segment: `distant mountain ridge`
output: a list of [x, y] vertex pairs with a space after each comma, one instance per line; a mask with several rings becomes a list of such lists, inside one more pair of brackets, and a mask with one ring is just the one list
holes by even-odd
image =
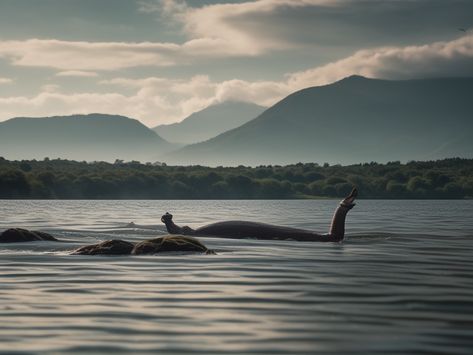
[[68, 159], [93, 161], [97, 160], [112, 161], [118, 159], [147, 161], [172, 148], [170, 144], [154, 132], [136, 120], [124, 116], [100, 114], [60, 116], [38, 118], [18, 117], [0, 123], [0, 155], [10, 159], [54, 158], [58, 157]]
[[216, 136], [221, 133], [237, 127], [255, 118], [264, 111], [265, 107], [251, 103], [231, 101], [227, 101], [219, 104], [213, 105], [192, 114], [180, 122], [166, 125], [160, 125], [152, 129], [162, 137], [170, 142], [186, 144], [190, 144], [205, 141]]
[[[98, 114], [46, 117], [38, 118], [18, 117], [0, 123], [0, 155], [8, 159], [42, 159], [46, 157], [93, 161], [98, 160], [112, 161], [116, 159], [148, 161], [163, 161], [169, 164], [240, 165], [289, 164], [299, 162], [324, 162], [346, 164], [375, 161], [379, 162], [440, 159], [452, 157], [473, 158], [473, 78], [448, 78], [395, 81], [391, 80], [369, 79], [358, 76], [353, 76], [329, 85], [309, 88], [293, 93], [268, 109], [257, 107], [252, 109], [264, 111], [254, 119], [205, 141], [176, 150], [177, 145], [168, 142], [155, 132], [136, 120], [122, 116]], [[208, 125], [201, 122], [213, 122], [213, 118], [199, 118], [199, 114], [215, 108], [204, 109], [187, 122], [181, 123], [177, 136], [184, 136], [187, 130], [191, 134]], [[227, 116], [221, 115], [221, 107], [215, 107], [220, 111], [217, 120]], [[184, 128], [191, 123], [190, 128]]]
[[402, 81], [371, 79], [358, 76], [353, 76], [329, 85], [309, 88], [293, 93], [265, 111], [255, 119], [205, 142], [188, 146], [167, 155], [163, 160], [172, 164], [237, 165], [284, 164], [298, 162], [325, 162], [346, 164], [375, 161], [379, 162], [438, 159], [449, 157], [473, 158], [473, 78], [450, 78], [407, 80]]

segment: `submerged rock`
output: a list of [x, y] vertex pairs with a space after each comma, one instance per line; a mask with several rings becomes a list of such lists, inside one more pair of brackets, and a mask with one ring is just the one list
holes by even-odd
[[136, 244], [131, 253], [134, 255], [153, 254], [165, 252], [195, 252], [209, 254], [215, 254], [213, 251], [209, 250], [206, 246], [196, 239], [188, 236], [172, 235], [144, 241]]
[[154, 254], [165, 252], [195, 252], [209, 254], [215, 254], [195, 238], [184, 236], [174, 236], [166, 236], [140, 242], [136, 244], [121, 240], [110, 240], [100, 243], [81, 247], [71, 253], [73, 255], [127, 255], [131, 254], [135, 255]]
[[13, 243], [35, 241], [59, 241], [54, 237], [47, 233], [36, 231], [32, 231], [20, 228], [12, 228], [7, 230], [0, 234], [0, 243]]
[[101, 243], [90, 245], [85, 246], [77, 249], [70, 254], [74, 255], [125, 255], [130, 254], [135, 244], [126, 241], [120, 240], [108, 240]]

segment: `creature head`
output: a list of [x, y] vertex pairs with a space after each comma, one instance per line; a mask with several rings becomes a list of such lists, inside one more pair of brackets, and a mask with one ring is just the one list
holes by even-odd
[[165, 213], [167, 214], [165, 214], [161, 217], [161, 221], [166, 224], [168, 222], [172, 221], [173, 215], [168, 212]]

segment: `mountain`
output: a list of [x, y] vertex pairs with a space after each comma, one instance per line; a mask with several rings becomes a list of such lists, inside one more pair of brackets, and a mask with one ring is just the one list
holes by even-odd
[[152, 129], [166, 140], [176, 143], [190, 144], [204, 141], [214, 137], [221, 133], [239, 126], [258, 116], [265, 108], [256, 104], [240, 102], [234, 102], [230, 101], [210, 106], [200, 111], [193, 113], [182, 121], [178, 123], [158, 126]]
[[444, 78], [397, 81], [370, 79], [358, 76], [353, 76], [329, 85], [304, 89], [292, 94], [265, 111], [254, 120], [202, 143], [190, 145], [167, 155], [164, 161], [176, 164], [233, 165], [285, 164], [299, 162], [338, 163], [345, 164], [376, 161], [381, 162], [394, 161], [425, 160], [449, 157], [473, 157], [473, 78]]
[[150, 161], [160, 152], [166, 152], [173, 147], [154, 132], [136, 120], [121, 116], [97, 114], [37, 118], [17, 117], [0, 123], [0, 156], [10, 159], [41, 159], [45, 157], [92, 161], [112, 161], [116, 159]]

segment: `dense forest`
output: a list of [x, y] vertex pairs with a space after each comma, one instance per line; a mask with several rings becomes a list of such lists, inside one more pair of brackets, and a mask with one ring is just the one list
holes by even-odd
[[385, 164], [369, 163], [346, 166], [310, 163], [301, 163], [284, 166], [233, 167], [169, 166], [162, 164], [117, 161], [113, 163], [99, 162], [90, 163], [65, 160], [37, 160], [10, 161], [0, 158], [0, 198], [5, 199], [276, 199], [341, 197], [348, 193], [354, 185], [360, 189], [360, 198], [407, 199], [456, 199], [473, 198], [473, 159], [463, 159], [457, 158], [434, 161], [401, 163], [391, 162]]

